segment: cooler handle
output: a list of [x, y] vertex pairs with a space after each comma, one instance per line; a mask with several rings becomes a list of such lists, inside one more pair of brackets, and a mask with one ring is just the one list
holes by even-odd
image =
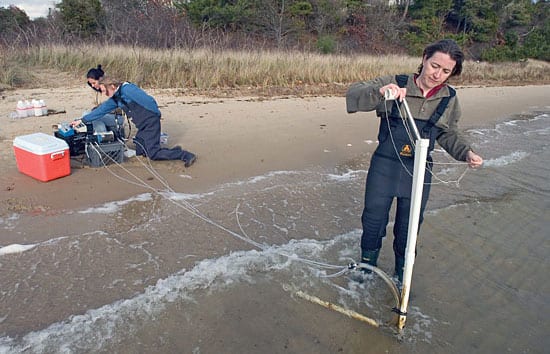
[[65, 151], [59, 151], [61, 152], [56, 152], [51, 154], [50, 156], [51, 160], [57, 160], [63, 158], [65, 154]]

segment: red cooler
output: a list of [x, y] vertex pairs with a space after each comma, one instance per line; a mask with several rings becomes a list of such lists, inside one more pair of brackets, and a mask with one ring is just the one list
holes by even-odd
[[70, 163], [69, 148], [66, 141], [44, 133], [36, 133], [17, 137], [13, 141], [14, 151], [18, 168], [20, 172], [44, 182], [66, 176], [70, 174]]

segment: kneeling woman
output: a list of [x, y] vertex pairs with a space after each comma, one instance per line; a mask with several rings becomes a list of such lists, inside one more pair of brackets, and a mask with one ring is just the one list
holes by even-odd
[[190, 166], [196, 161], [196, 155], [190, 152], [184, 150], [180, 147], [169, 148], [161, 148], [160, 143], [161, 125], [160, 121], [161, 113], [154, 98], [134, 84], [127, 82], [121, 82], [108, 77], [104, 77], [99, 80], [99, 86], [102, 92], [109, 98], [90, 113], [82, 117], [82, 122], [86, 124], [102, 117], [106, 114], [117, 108], [121, 108], [136, 126], [138, 130], [134, 139], [137, 155], [144, 155], [153, 160], [183, 160], [186, 168]]

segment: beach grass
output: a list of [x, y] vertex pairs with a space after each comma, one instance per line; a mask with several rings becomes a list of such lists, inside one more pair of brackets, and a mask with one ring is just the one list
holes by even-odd
[[[5, 87], [31, 87], [44, 84], [39, 77], [41, 71], [46, 69], [51, 71], [68, 74], [76, 80], [83, 80], [88, 69], [101, 64], [108, 75], [121, 79], [134, 82], [144, 87], [167, 88], [186, 90], [211, 91], [227, 89], [244, 89], [262, 91], [278, 88], [310, 91], [320, 93], [334, 93], [353, 82], [368, 80], [382, 75], [417, 71], [421, 58], [398, 55], [371, 56], [365, 55], [330, 55], [293, 51], [220, 51], [208, 49], [187, 50], [183, 49], [156, 49], [116, 46], [61, 46], [49, 45], [18, 50], [3, 51], [0, 55], [0, 63], [3, 69], [0, 75], [0, 83]], [[455, 85], [495, 85], [550, 84], [550, 63], [532, 60], [522, 62], [504, 63], [466, 62], [462, 76], [451, 81]]]

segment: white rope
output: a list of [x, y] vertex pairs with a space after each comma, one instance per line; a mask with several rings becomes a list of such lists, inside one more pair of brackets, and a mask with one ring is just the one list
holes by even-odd
[[[112, 162], [136, 179], [140, 183], [136, 183], [116, 174], [105, 162], [100, 152], [101, 148], [98, 143], [89, 145], [98, 153], [105, 168], [115, 177], [138, 186], [148, 189], [164, 198], [186, 211], [211, 225], [216, 227], [245, 242], [248, 243], [261, 250], [266, 250], [268, 246], [259, 243], [251, 239], [244, 230], [240, 222], [238, 209], [239, 203], [235, 209], [237, 223], [242, 234], [239, 234], [212, 220], [204, 215], [188, 202], [179, 202], [167, 197], [162, 190], [157, 189], [147, 183], [127, 169], [115, 160], [108, 154], [104, 154]], [[302, 258], [294, 254], [288, 254], [279, 250], [275, 249], [276, 253], [289, 259], [294, 260], [313, 267], [330, 270], [336, 270], [334, 274], [320, 275], [318, 277], [327, 278], [333, 278], [341, 276], [347, 273], [352, 269], [360, 268], [367, 268], [379, 275], [389, 287], [396, 303], [396, 309], [400, 304], [400, 300], [396, 286], [388, 275], [378, 268], [367, 264], [362, 264], [358, 265], [353, 263], [347, 266], [335, 265]], [[368, 323], [375, 326], [379, 326], [378, 322], [356, 312], [322, 300], [318, 298], [299, 291], [296, 294], [305, 299], [322, 305], [328, 308]], [[176, 193], [152, 166], [147, 155], [148, 166], [139, 159], [143, 166], [149, 171], [165, 186], [166, 190]]]
[[[251, 239], [244, 231], [238, 217], [238, 205], [235, 211], [237, 218], [237, 222], [242, 234], [239, 234], [231, 230], [207, 217], [186, 201], [176, 201], [171, 198], [167, 197], [162, 193], [167, 191], [165, 190], [156, 189], [127, 169], [107, 154], [103, 154], [112, 162], [117, 166], [136, 179], [139, 183], [134, 182], [115, 173], [105, 162], [102, 157], [101, 160], [104, 166], [112, 175], [121, 180], [147, 189], [159, 195], [179, 207], [204, 221], [261, 250], [266, 250], [268, 246], [257, 242]], [[276, 251], [278, 254], [290, 259], [298, 261], [315, 267], [335, 270], [339, 270], [338, 274], [343, 274], [349, 270], [347, 266], [335, 265], [301, 258], [295, 255], [279, 251]], [[143, 166], [157, 178], [161, 175], [156, 171], [148, 160], [148, 166], [139, 159]], [[100, 152], [101, 148], [99, 144], [95, 143], [90, 145], [101, 157]], [[161, 178], [161, 182], [170, 192], [175, 193], [171, 187]], [[323, 277], [333, 277], [334, 275], [320, 276]], [[147, 156], [145, 148], [144, 150]]]
[[[460, 184], [469, 169], [468, 163], [459, 161], [451, 162], [433, 162], [432, 160], [431, 165], [449, 165], [466, 166], [464, 170], [456, 180], [444, 180], [438, 176], [430, 169], [426, 167], [426, 170], [437, 182], [424, 183], [424, 185], [455, 184], [458, 189]], [[407, 167], [402, 159], [398, 150], [392, 133], [387, 104], [387, 99], [384, 102], [386, 124], [387, 124], [390, 137], [394, 151], [400, 162], [403, 168], [412, 179], [414, 173]], [[398, 111], [412, 146], [415, 150], [415, 140], [412, 136], [410, 126], [399, 105], [395, 102]]]

